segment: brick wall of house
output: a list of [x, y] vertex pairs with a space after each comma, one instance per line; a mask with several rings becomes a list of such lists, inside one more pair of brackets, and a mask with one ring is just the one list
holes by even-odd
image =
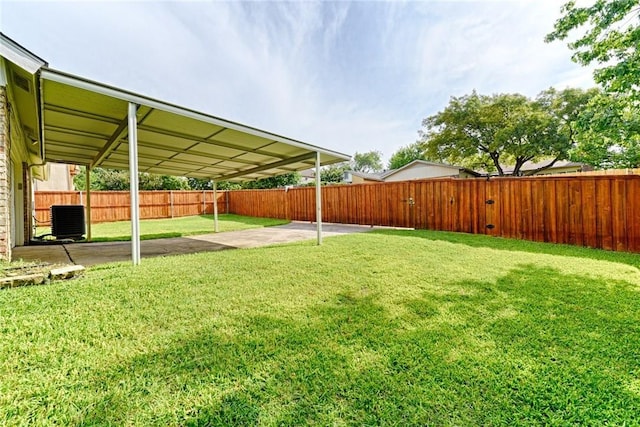
[[11, 255], [10, 208], [10, 194], [11, 188], [9, 168], [10, 162], [9, 116], [6, 87], [0, 85], [0, 259], [6, 260], [10, 260]]

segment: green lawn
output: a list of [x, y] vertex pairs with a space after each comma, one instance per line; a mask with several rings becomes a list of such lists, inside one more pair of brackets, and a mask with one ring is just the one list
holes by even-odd
[[640, 256], [450, 233], [384, 230], [325, 239], [323, 247], [307, 242], [271, 247], [145, 259], [138, 268], [124, 263], [93, 267], [83, 278], [47, 286], [9, 289], [0, 293], [0, 424], [101, 425], [600, 425], [639, 425], [640, 415]]
[[[214, 228], [213, 215], [199, 215], [184, 217], [163, 219], [141, 220], [140, 225], [141, 240], [186, 236], [212, 233]], [[231, 214], [219, 214], [219, 231], [224, 232], [286, 224], [289, 220], [249, 217]], [[125, 221], [113, 222], [93, 224], [92, 229], [92, 241], [98, 242], [105, 241], [126, 241], [131, 239], [131, 221]], [[50, 227], [38, 228], [36, 235], [40, 235], [51, 232]]]

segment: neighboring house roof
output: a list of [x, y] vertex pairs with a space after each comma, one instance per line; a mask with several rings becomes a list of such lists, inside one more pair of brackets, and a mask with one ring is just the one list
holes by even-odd
[[[551, 167], [544, 169], [544, 171], [552, 171], [560, 169], [575, 168], [576, 171], [592, 170], [592, 167], [583, 163], [564, 160], [562, 161], [558, 161]], [[523, 172], [527, 172], [535, 170], [547, 165], [553, 160], [551, 159], [535, 162], [525, 162], [519, 171]], [[514, 167], [513, 165], [506, 165], [502, 164], [501, 166], [505, 175], [509, 175], [513, 173]], [[488, 172], [485, 170], [478, 170], [477, 173], [480, 176], [498, 176], [498, 171]]]
[[[550, 170], [564, 168], [569, 168], [574, 167], [579, 169], [585, 166], [583, 163], [574, 162], [566, 160], [554, 162], [554, 164], [546, 170]], [[524, 172], [527, 171], [532, 171], [543, 167], [547, 165], [551, 162], [551, 159], [536, 162], [532, 162], [528, 161], [523, 164], [520, 170]], [[502, 165], [503, 170], [505, 174], [509, 174], [513, 172], [515, 166], [509, 165]]]
[[362, 178], [366, 180], [377, 181], [384, 181], [381, 175], [384, 173], [367, 173], [356, 171], [346, 171], [349, 173], [353, 176], [356, 176]]
[[[577, 170], [582, 170], [588, 166], [583, 163], [573, 162], [567, 160], [559, 160], [551, 166], [543, 170], [552, 171], [557, 169], [574, 168]], [[545, 166], [549, 164], [552, 159], [542, 160], [538, 162], [525, 162], [520, 169], [521, 172], [527, 172], [535, 170]], [[513, 165], [502, 165], [502, 171], [507, 175], [513, 173]], [[487, 171], [480, 171], [482, 175], [498, 175], [498, 172], [487, 173]]]
[[315, 177], [315, 170], [313, 169], [306, 169], [299, 172], [301, 178], [306, 179], [314, 179]]
[[73, 178], [78, 172], [79, 168], [75, 165], [48, 162], [46, 166], [47, 171], [47, 179], [43, 180], [35, 179], [33, 183], [35, 191], [75, 191]]
[[441, 163], [422, 160], [415, 160], [399, 168], [385, 171], [378, 173], [366, 173], [354, 171], [348, 171], [351, 175], [359, 177], [365, 180], [383, 182], [387, 180], [390, 177], [405, 170], [410, 169], [417, 165], [440, 167], [441, 168], [451, 169], [451, 175], [457, 175], [463, 171], [471, 175], [481, 176], [481, 174], [472, 170], [463, 167]]
[[461, 171], [465, 171], [472, 174], [478, 174], [473, 171], [460, 166], [451, 165], [443, 163], [434, 162], [423, 160], [415, 160], [399, 168], [386, 171], [381, 174], [380, 177], [383, 180], [395, 174], [404, 170], [412, 167], [418, 164], [429, 166], [434, 166], [452, 169], [452, 175], [454, 171], [458, 174]]

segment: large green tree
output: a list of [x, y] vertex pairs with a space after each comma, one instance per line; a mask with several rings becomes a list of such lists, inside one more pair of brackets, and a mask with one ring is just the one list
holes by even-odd
[[[563, 16], [555, 23], [555, 30], [546, 37], [546, 41], [564, 40], [573, 35], [577, 36], [575, 40], [569, 43], [569, 47], [574, 51], [573, 60], [583, 65], [597, 65], [593, 79], [602, 85], [606, 92], [592, 99], [584, 109], [577, 123], [580, 142], [571, 156], [575, 159], [603, 168], [640, 167], [640, 50], [640, 0], [597, 0], [590, 6], [578, 7], [572, 0], [562, 7]], [[583, 33], [578, 33], [578, 29], [582, 29]]]
[[296, 185], [300, 182], [300, 174], [297, 172], [292, 172], [280, 175], [272, 177], [260, 179], [243, 183], [241, 187], [248, 189], [262, 189], [279, 188], [287, 186]]
[[321, 176], [321, 183], [341, 183], [344, 179], [344, 174], [350, 167], [348, 163], [339, 163], [323, 167], [320, 172]]
[[402, 147], [392, 154], [389, 161], [388, 165], [388, 169], [397, 169], [406, 165], [410, 163], [415, 160], [424, 160], [425, 158], [423, 149], [422, 145], [418, 142]]
[[188, 180], [184, 177], [180, 177], [143, 173], [139, 173], [139, 190], [189, 190]]
[[559, 160], [567, 159], [576, 143], [575, 136], [575, 121], [580, 110], [594, 94], [576, 89], [560, 91], [549, 89], [533, 100], [519, 94], [480, 95], [475, 92], [461, 97], [452, 97], [448, 106], [443, 111], [424, 119], [420, 142], [428, 160], [444, 161], [476, 169], [495, 171], [500, 175], [506, 175], [504, 165], [513, 166], [512, 175], [522, 175], [522, 165], [528, 161], [547, 161], [539, 168], [525, 173], [532, 174], [552, 166]]
[[590, 164], [599, 169], [614, 168], [631, 168], [640, 167], [640, 106], [629, 103], [626, 96], [614, 93], [601, 93], [591, 99], [583, 109], [576, 123], [576, 129], [580, 143], [576, 146], [571, 155], [573, 160]]
[[[91, 180], [90, 184], [91, 190], [102, 190], [123, 191], [129, 189], [129, 175], [128, 171], [117, 170], [98, 168], [91, 169]], [[86, 168], [81, 166], [79, 173], [74, 178], [74, 184], [75, 188], [82, 191], [86, 190]]]
[[[213, 190], [213, 181], [209, 179], [199, 178], [194, 178], [190, 177], [186, 179], [190, 190]], [[219, 181], [215, 183], [218, 190], [234, 190], [242, 188], [241, 184], [235, 182], [225, 181]]]
[[[203, 190], [212, 188], [211, 181], [207, 179], [190, 178], [144, 173], [139, 173], [139, 186], [140, 190]], [[125, 191], [130, 189], [130, 177], [128, 171], [107, 169], [97, 167], [91, 170], [91, 181], [90, 185], [92, 190], [112, 191]], [[84, 191], [86, 186], [86, 167], [81, 167], [79, 172], [74, 178], [74, 185], [76, 189]], [[216, 187], [221, 190], [232, 189], [238, 189], [242, 187], [239, 184], [226, 182], [219, 182]]]
[[626, 94], [638, 101], [640, 97], [640, 0], [597, 0], [590, 6], [577, 7], [575, 1], [568, 2], [562, 8], [563, 16], [556, 21], [554, 31], [546, 36], [546, 41], [565, 40], [579, 29], [585, 30], [577, 35], [577, 39], [569, 43], [569, 47], [574, 51], [573, 60], [583, 65], [595, 64], [599, 66], [594, 72], [594, 80], [601, 84], [606, 91]]
[[383, 167], [382, 160], [382, 152], [373, 150], [368, 152], [362, 153], [356, 152], [353, 157], [351, 164], [351, 169], [359, 172], [370, 173], [382, 171]]

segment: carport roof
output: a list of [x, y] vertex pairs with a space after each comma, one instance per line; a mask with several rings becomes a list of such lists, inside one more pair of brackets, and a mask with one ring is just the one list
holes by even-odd
[[45, 161], [79, 164], [117, 169], [129, 169], [128, 125], [128, 104], [138, 104], [137, 115], [138, 163], [140, 172], [144, 172], [220, 180], [251, 180], [310, 168], [315, 164], [316, 153], [320, 153], [320, 164], [330, 164], [348, 160], [348, 155], [315, 146], [144, 96], [45, 67], [40, 70], [44, 151]]

